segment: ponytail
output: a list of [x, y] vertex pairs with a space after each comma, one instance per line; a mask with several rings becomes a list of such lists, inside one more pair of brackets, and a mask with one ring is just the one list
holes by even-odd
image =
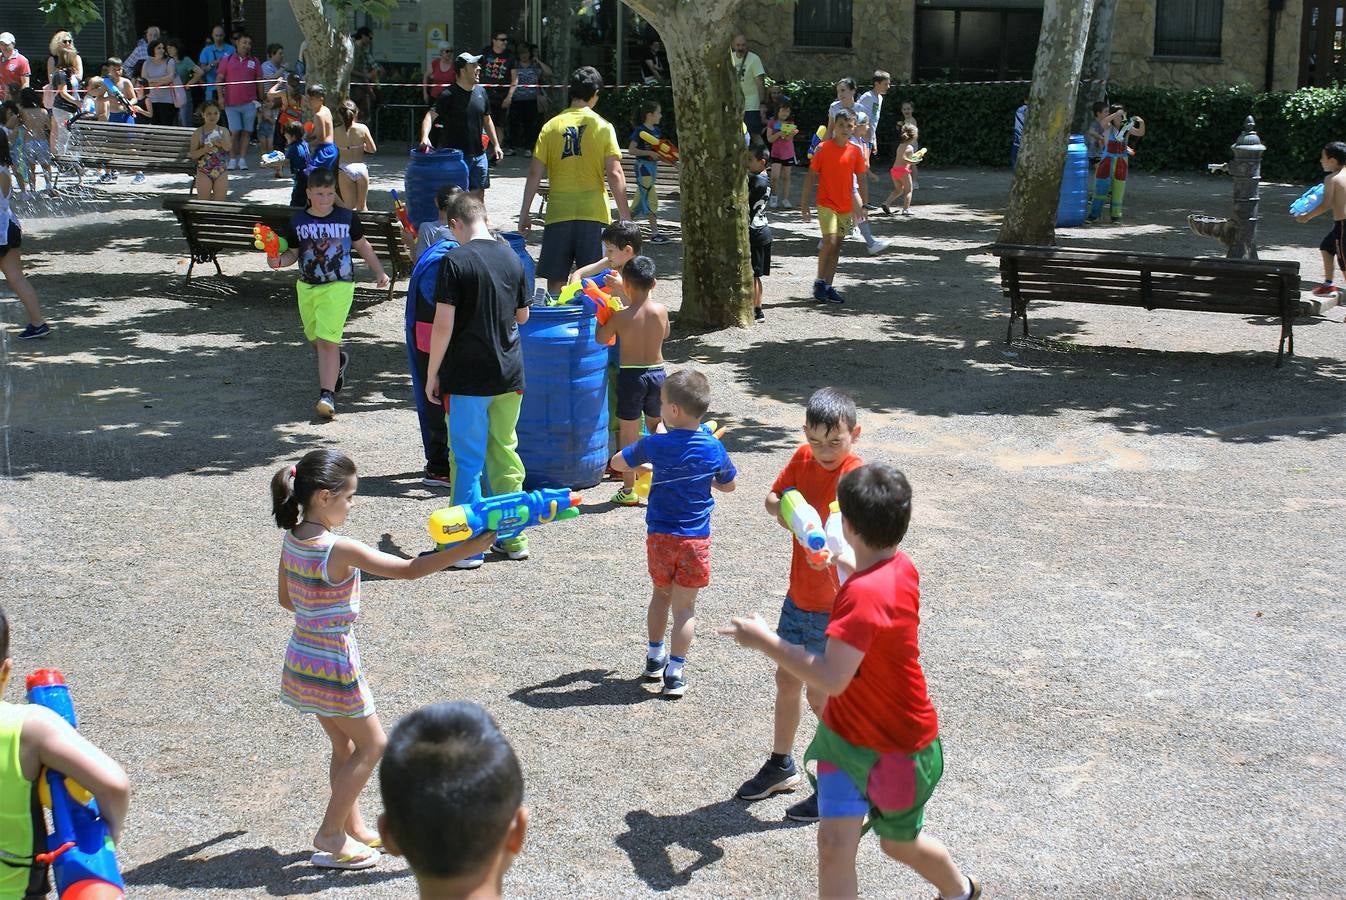
[[358, 109], [356, 105], [353, 101], [347, 100], [340, 105], [338, 111], [344, 127], [349, 130], [354, 123], [358, 115]]
[[297, 464], [283, 467], [276, 472], [271, 481], [273, 516], [279, 528], [290, 530], [299, 524], [303, 507], [307, 506], [314, 494], [321, 490], [337, 493], [344, 489], [356, 473], [355, 464], [345, 455], [333, 450], [309, 451]]

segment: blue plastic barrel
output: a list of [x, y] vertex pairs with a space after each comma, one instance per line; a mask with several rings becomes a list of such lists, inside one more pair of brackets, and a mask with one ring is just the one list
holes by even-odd
[[404, 174], [404, 197], [412, 223], [418, 227], [423, 223], [438, 220], [438, 210], [435, 204], [435, 195], [440, 188], [447, 184], [455, 184], [464, 190], [468, 189], [468, 170], [461, 151], [454, 149], [443, 149], [425, 153], [413, 148], [410, 152], [410, 160]]
[[524, 283], [527, 293], [532, 296], [535, 279], [535, 264], [526, 247], [526, 240], [519, 232], [502, 232], [499, 236], [507, 242], [519, 258], [524, 270]]
[[560, 488], [582, 489], [600, 483], [609, 457], [607, 368], [608, 348], [595, 342], [596, 319], [581, 305], [548, 306], [533, 305], [528, 321], [520, 327], [526, 385], [517, 426], [518, 450], [526, 469], [525, 489]]
[[1089, 192], [1089, 171], [1087, 147], [1082, 134], [1070, 134], [1063, 174], [1058, 208], [1057, 227], [1076, 227], [1083, 224], [1086, 217]]

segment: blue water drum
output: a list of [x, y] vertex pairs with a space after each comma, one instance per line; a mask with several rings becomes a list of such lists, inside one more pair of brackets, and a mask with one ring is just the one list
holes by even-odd
[[461, 151], [456, 149], [442, 149], [426, 153], [414, 148], [410, 152], [410, 160], [404, 174], [404, 196], [411, 222], [418, 227], [425, 222], [438, 220], [438, 210], [435, 204], [435, 194], [445, 184], [454, 184], [464, 190], [468, 189], [468, 170]]
[[517, 255], [523, 267], [525, 279], [524, 284], [528, 295], [532, 297], [535, 280], [535, 264], [526, 247], [526, 241], [522, 234], [515, 232], [501, 232], [500, 237], [506, 241]]
[[609, 430], [607, 370], [608, 348], [595, 342], [596, 319], [581, 305], [548, 306], [533, 305], [528, 321], [520, 327], [526, 386], [517, 427], [518, 449], [526, 470], [525, 489], [552, 488], [584, 488], [600, 483], [608, 460]]
[[1087, 147], [1082, 134], [1070, 134], [1062, 180], [1058, 209], [1057, 227], [1075, 227], [1083, 224], [1086, 217], [1089, 192], [1089, 171]]

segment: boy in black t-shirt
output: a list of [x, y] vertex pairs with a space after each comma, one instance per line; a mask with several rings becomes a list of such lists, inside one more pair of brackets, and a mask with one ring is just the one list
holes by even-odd
[[754, 321], [763, 321], [762, 298], [763, 288], [761, 278], [769, 274], [771, 263], [771, 248], [773, 237], [766, 214], [771, 194], [770, 183], [766, 170], [771, 152], [765, 144], [757, 144], [751, 149], [748, 168], [749, 236], [752, 266], [754, 278]]
[[319, 415], [329, 419], [336, 413], [334, 394], [341, 390], [349, 355], [339, 350], [346, 318], [353, 300], [354, 288], [352, 250], [356, 250], [377, 276], [377, 287], [386, 289], [390, 282], [370, 244], [364, 237], [360, 221], [350, 209], [336, 207], [335, 174], [329, 169], [315, 169], [309, 177], [307, 188], [308, 208], [295, 213], [284, 235], [290, 248], [277, 258], [267, 258], [271, 267], [276, 269], [299, 263], [300, 279], [296, 284], [299, 309], [306, 337], [315, 347], [318, 364], [320, 395], [315, 408]]
[[[445, 254], [436, 289], [436, 308], [431, 334], [425, 394], [431, 403], [445, 406], [451, 452], [453, 505], [478, 502], [483, 496], [480, 477], [486, 472], [493, 495], [521, 491], [524, 479], [524, 465], [517, 452], [516, 428], [524, 386], [523, 356], [518, 327], [528, 320], [530, 303], [522, 265], [509, 244], [494, 239], [486, 224], [484, 206], [472, 193], [461, 192], [448, 198], [444, 209], [459, 247]], [[497, 543], [491, 550], [517, 560], [529, 557], [526, 534]], [[479, 555], [454, 564], [459, 568], [475, 568], [483, 563]]]

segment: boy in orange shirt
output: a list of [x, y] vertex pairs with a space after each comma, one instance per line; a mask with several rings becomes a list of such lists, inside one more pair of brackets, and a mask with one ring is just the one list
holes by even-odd
[[810, 191], [816, 176], [818, 184], [817, 199], [819, 224], [822, 236], [813, 291], [816, 302], [840, 304], [845, 302], [832, 286], [838, 263], [841, 244], [853, 225], [852, 191], [858, 190], [862, 206], [868, 204], [868, 162], [864, 151], [850, 140], [856, 124], [855, 113], [843, 107], [837, 110], [832, 120], [832, 138], [820, 143], [814, 154], [803, 186], [800, 209], [804, 223], [811, 222]]
[[[806, 443], [797, 450], [773, 484], [764, 504], [768, 513], [783, 525], [780, 515], [781, 494], [790, 489], [797, 489], [825, 523], [841, 477], [864, 463], [851, 450], [860, 433], [854, 399], [835, 388], [821, 388], [811, 396], [806, 407], [804, 431]], [[815, 565], [802, 545], [794, 539], [789, 584], [776, 631], [782, 641], [799, 646], [816, 655], [822, 655], [826, 644], [826, 630], [839, 585], [836, 565], [850, 566], [851, 560], [831, 560]], [[737, 797], [751, 801], [764, 799], [779, 791], [792, 790], [801, 780], [791, 753], [802, 713], [800, 697], [802, 682], [783, 667], [776, 668], [777, 691], [774, 710], [772, 754], [758, 773], [739, 788]], [[787, 809], [786, 816], [794, 821], [818, 821], [817, 793]], [[827, 695], [810, 686], [806, 692], [810, 708], [819, 716]]]

